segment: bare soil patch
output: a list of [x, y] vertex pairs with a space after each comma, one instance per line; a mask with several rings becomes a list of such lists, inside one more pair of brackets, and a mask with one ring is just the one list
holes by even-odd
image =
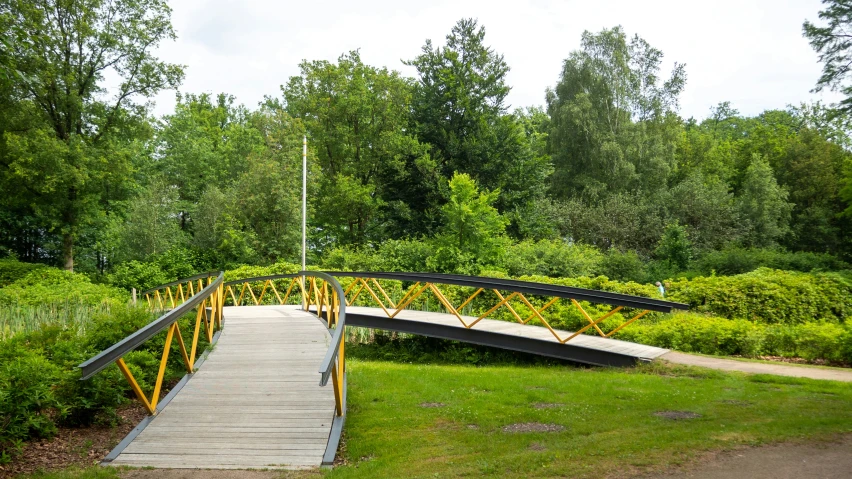
[[702, 416], [697, 413], [689, 411], [680, 411], [668, 410], [666, 411], [659, 411], [654, 413], [655, 416], [673, 420], [679, 420], [700, 418]]
[[503, 427], [503, 432], [510, 433], [546, 432], [558, 432], [564, 430], [564, 426], [556, 424], [548, 424], [532, 422], [527, 423], [521, 423], [511, 424]]
[[435, 402], [424, 402], [419, 405], [420, 407], [425, 408], [438, 408], [445, 407], [445, 403]]
[[548, 409], [559, 408], [565, 405], [561, 403], [533, 403], [533, 407], [536, 409]]

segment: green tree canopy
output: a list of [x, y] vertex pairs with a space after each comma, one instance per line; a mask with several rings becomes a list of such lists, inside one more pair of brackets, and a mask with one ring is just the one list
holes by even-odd
[[768, 161], [758, 154], [754, 154], [751, 163], [745, 172], [740, 194], [737, 200], [741, 218], [746, 221], [747, 231], [744, 238], [745, 242], [748, 246], [766, 247], [776, 244], [783, 236], [789, 232], [789, 221], [792, 205], [787, 202], [788, 192], [777, 184]]
[[510, 90], [505, 78], [509, 68], [503, 57], [485, 44], [485, 30], [475, 19], [461, 19], [454, 25], [443, 47], [436, 47], [427, 39], [420, 55], [405, 63], [416, 68], [418, 73], [412, 104], [414, 124], [419, 141], [430, 146], [430, 153], [443, 177], [448, 179], [456, 172], [466, 173], [485, 188], [501, 190], [496, 205], [503, 212], [523, 210], [535, 200], [544, 196], [546, 181], [551, 172], [550, 158], [541, 147], [541, 135], [530, 130], [542, 124], [541, 115], [527, 119], [525, 115], [535, 116], [536, 110], [508, 115], [505, 100]]
[[842, 93], [846, 98], [840, 102], [839, 108], [847, 112], [852, 112], [852, 85], [848, 84], [847, 80], [852, 70], [852, 4], [847, 0], [823, 0], [824, 9], [818, 13], [818, 17], [823, 23], [818, 25], [806, 19], [803, 25], [803, 33], [819, 56], [819, 62], [823, 64], [823, 71], [813, 91], [818, 92], [825, 88]]
[[[7, 55], [19, 74], [11, 76], [11, 102], [4, 102], [2, 139], [0, 143], [0, 182], [7, 193], [3, 201], [27, 205], [31, 214], [43, 227], [60, 235], [62, 263], [70, 271], [74, 266], [74, 246], [86, 226], [104, 215], [109, 200], [127, 192], [138, 146], [133, 143], [146, 134], [146, 106], [137, 100], [149, 97], [164, 89], [177, 87], [183, 76], [182, 67], [161, 61], [152, 53], [162, 42], [175, 38], [168, 6], [162, 0], [40, 0], [34, 1], [6, 0], [2, 22], [17, 25], [11, 32], [16, 36]], [[108, 75], [119, 83], [111, 96], [103, 86]]]
[[[410, 203], [424, 197], [423, 187], [417, 187], [417, 183], [424, 181], [418, 174], [418, 168], [429, 168], [428, 154], [409, 131], [408, 125], [411, 99], [411, 83], [397, 72], [364, 65], [357, 50], [339, 57], [337, 64], [325, 61], [301, 62], [301, 76], [291, 77], [287, 85], [282, 87], [287, 112], [304, 122], [322, 172], [317, 200], [321, 204], [315, 211], [317, 224], [335, 242], [361, 244], [384, 235], [387, 228], [405, 223], [405, 218], [410, 216]], [[403, 184], [414, 187], [399, 189]]]
[[583, 32], [580, 50], [572, 52], [565, 61], [558, 84], [547, 92], [547, 110], [551, 117], [550, 150], [555, 165], [552, 188], [556, 197], [565, 198], [578, 195], [594, 198], [607, 194], [643, 188], [651, 192], [662, 187], [674, 164], [674, 145], [680, 129], [680, 121], [674, 113], [677, 108], [679, 95], [685, 84], [684, 65], [675, 63], [670, 78], [664, 81], [659, 78], [663, 54], [636, 35], [630, 41], [620, 26], [597, 33]]
[[507, 222], [493, 206], [499, 194], [497, 190], [480, 192], [475, 181], [466, 173], [456, 173], [449, 182], [450, 196], [449, 200], [442, 208], [443, 225], [441, 231], [443, 242], [459, 251], [470, 254], [475, 258], [487, 263], [493, 256], [506, 227]]

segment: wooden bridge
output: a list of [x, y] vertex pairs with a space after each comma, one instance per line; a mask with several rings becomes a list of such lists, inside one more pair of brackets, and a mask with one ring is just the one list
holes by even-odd
[[[225, 282], [223, 273], [209, 273], [168, 284], [142, 293], [152, 308], [168, 311], [158, 319], [79, 366], [86, 380], [115, 362], [151, 415], [132, 431], [106, 458], [104, 464], [180, 468], [242, 469], [247, 468], [307, 468], [333, 464], [346, 416], [345, 326], [356, 326], [451, 339], [597, 365], [624, 366], [655, 359], [668, 350], [611, 339], [612, 334], [652, 312], [667, 312], [687, 306], [671, 302], [607, 292], [511, 280], [419, 273], [304, 273], [248, 278]], [[160, 366], [150, 399], [144, 392], [122, 357], [163, 330], [167, 336]], [[172, 344], [176, 343], [188, 374], [161, 399], [160, 395]], [[577, 314], [588, 323], [574, 332], [564, 331], [553, 325], [569, 314]], [[178, 320], [192, 312], [194, 316], [191, 340], [185, 343]], [[205, 342], [214, 346], [199, 354], [199, 345]], [[611, 308], [603, 313], [595, 304]]]

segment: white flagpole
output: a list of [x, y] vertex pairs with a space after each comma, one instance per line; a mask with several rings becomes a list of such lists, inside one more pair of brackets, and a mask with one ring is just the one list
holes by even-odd
[[[301, 270], [304, 271], [306, 267], [306, 200], [307, 178], [307, 142], [306, 135], [303, 135], [303, 153], [302, 157], [303, 161], [302, 190], [302, 253]], [[305, 276], [301, 276], [300, 280], [301, 284], [303, 309], [306, 311], [308, 310], [308, 298], [306, 294]]]
[[302, 177], [303, 181], [302, 196], [302, 262], [301, 264], [303, 272], [306, 267], [306, 199], [307, 177], [307, 145], [306, 134], [303, 138], [303, 153], [302, 157], [303, 161], [303, 173]]

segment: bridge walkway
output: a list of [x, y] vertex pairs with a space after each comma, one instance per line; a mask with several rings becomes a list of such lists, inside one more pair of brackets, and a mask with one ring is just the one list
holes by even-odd
[[223, 308], [225, 326], [217, 343], [204, 362], [174, 397], [109, 464], [114, 465], [167, 468], [238, 469], [256, 468], [283, 469], [311, 468], [321, 466], [328, 445], [335, 412], [335, 400], [332, 388], [319, 386], [317, 370], [331, 342], [329, 331], [317, 317], [294, 306], [244, 306]]

